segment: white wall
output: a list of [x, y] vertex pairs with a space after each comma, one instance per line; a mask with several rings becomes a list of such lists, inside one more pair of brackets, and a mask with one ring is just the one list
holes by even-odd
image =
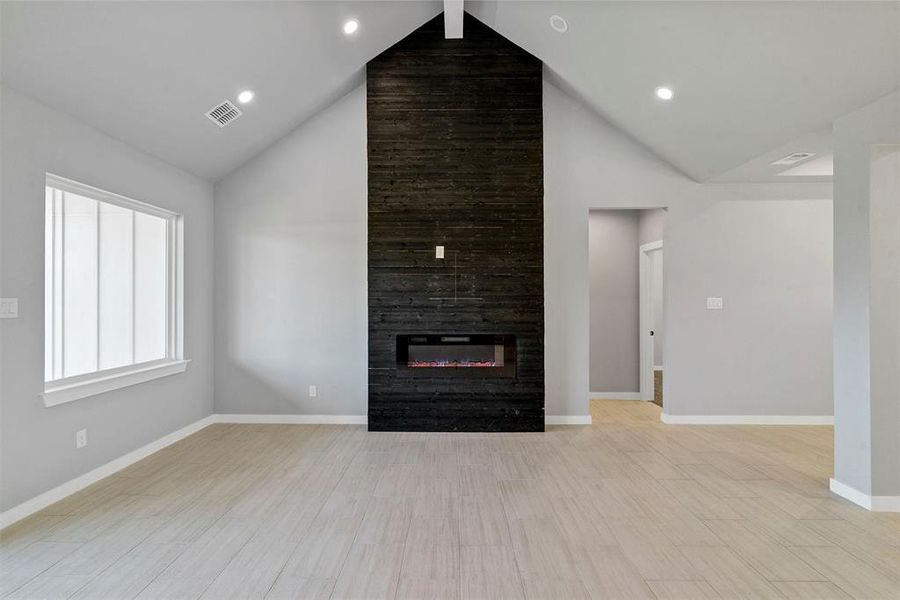
[[[0, 321], [0, 417], [2, 434], [0, 508], [7, 509], [212, 413], [212, 186], [3, 86], [0, 119], [2, 130], [2, 200], [0, 296], [19, 298], [19, 319]], [[43, 391], [44, 225], [44, 188], [46, 171], [182, 213], [185, 226], [185, 356], [192, 361], [187, 372], [46, 409], [38, 395]], [[89, 446], [74, 450], [74, 431], [87, 427]]]
[[[367, 186], [365, 89], [362, 85], [216, 185], [216, 410], [221, 413], [366, 415], [367, 402]], [[318, 397], [309, 398], [309, 385], [317, 385]]]
[[590, 392], [595, 393], [622, 393], [631, 394], [639, 392], [639, 326], [638, 224], [640, 211], [628, 210], [596, 210], [589, 213], [590, 338]]

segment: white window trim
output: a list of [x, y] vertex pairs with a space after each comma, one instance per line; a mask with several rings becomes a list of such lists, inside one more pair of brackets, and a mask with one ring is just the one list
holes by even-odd
[[190, 360], [184, 359], [183, 332], [184, 247], [183, 238], [183, 216], [152, 205], [55, 175], [46, 173], [46, 186], [81, 195], [129, 209], [160, 217], [168, 221], [167, 260], [167, 339], [166, 358], [44, 382], [44, 392], [39, 395], [46, 407], [50, 407], [159, 378], [184, 372]]
[[115, 369], [111, 369], [45, 383], [45, 391], [40, 395], [46, 407], [50, 407], [129, 386], [183, 372], [186, 370], [189, 360], [161, 359]]

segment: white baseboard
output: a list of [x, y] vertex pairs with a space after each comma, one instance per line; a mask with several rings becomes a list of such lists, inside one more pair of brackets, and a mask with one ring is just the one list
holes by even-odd
[[589, 396], [590, 400], [642, 400], [640, 392], [591, 392]]
[[660, 419], [663, 423], [672, 424], [711, 425], [834, 425], [834, 416], [826, 415], [805, 416], [801, 415], [672, 415], [664, 412], [660, 414]]
[[215, 423], [273, 424], [339, 424], [362, 425], [367, 424], [368, 420], [366, 415], [312, 415], [290, 414], [215, 414]]
[[592, 425], [592, 417], [589, 415], [576, 415], [572, 416], [564, 415], [549, 415], [545, 417], [545, 425]]
[[115, 473], [164, 448], [202, 429], [215, 422], [214, 415], [210, 415], [109, 462], [67, 482], [18, 505], [0, 514], [0, 530], [31, 515], [96, 482]]
[[850, 486], [842, 483], [830, 477], [829, 482], [829, 489], [834, 493], [870, 511], [877, 512], [900, 512], [900, 496], [873, 496], [865, 494]]

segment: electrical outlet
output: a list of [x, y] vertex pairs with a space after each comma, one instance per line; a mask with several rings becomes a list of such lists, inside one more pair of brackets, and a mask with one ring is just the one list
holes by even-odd
[[309, 397], [317, 397], [317, 386], [315, 385], [310, 385], [309, 388]]
[[0, 298], [0, 318], [18, 318], [18, 298]]
[[444, 257], [444, 246], [440, 245], [441, 246], [435, 246], [435, 258], [438, 259], [443, 259]]
[[75, 434], [75, 445], [76, 449], [84, 448], [87, 444], [87, 429], [80, 429]]
[[706, 302], [706, 310], [723, 310], [723, 298], [719, 297], [707, 297]]

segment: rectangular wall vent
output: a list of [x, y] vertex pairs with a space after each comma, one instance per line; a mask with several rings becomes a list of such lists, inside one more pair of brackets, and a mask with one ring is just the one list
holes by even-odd
[[209, 110], [206, 114], [206, 116], [221, 128], [227, 125], [243, 114], [233, 103], [228, 100], [226, 100]]
[[814, 153], [806, 152], [796, 152], [770, 163], [772, 165], [792, 165], [808, 159], [816, 155]]

